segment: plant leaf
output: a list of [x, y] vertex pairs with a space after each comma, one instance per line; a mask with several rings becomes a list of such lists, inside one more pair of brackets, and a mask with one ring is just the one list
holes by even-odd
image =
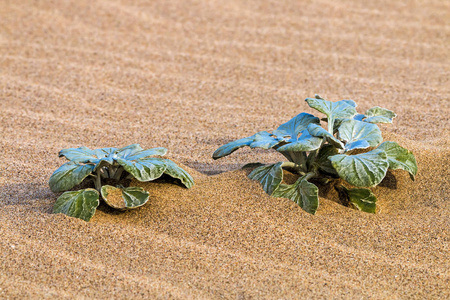
[[375, 186], [380, 183], [385, 176], [389, 165], [387, 158], [387, 155], [383, 150], [376, 149], [369, 152], [355, 155], [350, 155], [340, 154], [328, 157], [340, 177], [356, 187], [370, 187]]
[[254, 136], [244, 138], [233, 141], [219, 147], [213, 154], [213, 159], [216, 159], [215, 160], [228, 155], [242, 147], [247, 146], [249, 146], [254, 140]]
[[340, 139], [346, 142], [345, 151], [348, 151], [356, 149], [364, 149], [372, 146], [373, 147], [377, 146], [382, 141], [382, 137], [381, 132], [377, 125], [359, 121], [355, 120], [344, 120], [341, 124], [338, 130]]
[[59, 192], [66, 191], [81, 183], [86, 177], [92, 173], [94, 169], [94, 165], [88, 164], [79, 164], [73, 161], [69, 161], [57, 169], [50, 177], [49, 182], [50, 187], [53, 192]]
[[392, 123], [394, 117], [395, 119], [396, 115], [393, 111], [383, 108], [376, 106], [366, 111], [365, 113], [366, 119], [365, 117], [364, 122], [373, 123]]
[[308, 130], [304, 130], [301, 135], [298, 139], [297, 141], [284, 145], [278, 148], [277, 147], [277, 151], [282, 152], [288, 152], [286, 151], [296, 152], [311, 151], [315, 150], [319, 148], [322, 142], [322, 138], [315, 137], [309, 134]]
[[101, 189], [101, 193], [102, 197], [108, 205], [114, 208], [122, 210], [135, 208], [139, 207], [143, 205], [148, 201], [149, 197], [149, 193], [140, 187], [126, 187], [128, 188], [115, 187], [108, 185], [104, 185]]
[[328, 124], [328, 132], [333, 133], [334, 121], [339, 118], [351, 118], [357, 113], [355, 108], [354, 103], [350, 103], [349, 100], [343, 100], [335, 102], [328, 101], [320, 98], [307, 98], [305, 100], [311, 108], [313, 108], [323, 113], [327, 116]]
[[306, 130], [309, 124], [320, 124], [320, 119], [310, 114], [306, 113], [301, 113], [296, 116], [287, 122], [279, 126], [272, 134], [278, 137], [284, 137], [288, 136], [291, 138], [287, 141], [296, 141], [298, 136], [302, 131]]
[[164, 173], [174, 178], [178, 179], [184, 184], [186, 188], [190, 188], [194, 185], [194, 181], [190, 174], [188, 174], [185, 170], [180, 167], [174, 162], [170, 160], [166, 159], [165, 158], [166, 171], [165, 169]]
[[117, 158], [124, 158], [132, 155], [138, 152], [143, 150], [143, 148], [141, 148], [139, 144], [132, 144], [116, 150], [114, 154], [115, 154], [114, 157]]
[[123, 166], [126, 171], [130, 173], [133, 177], [142, 182], [151, 181], [156, 179], [160, 177], [164, 172], [166, 168], [165, 160], [160, 158], [151, 158], [130, 160], [119, 157], [118, 156], [117, 161], [121, 166]]
[[417, 163], [415, 158], [412, 152], [400, 146], [398, 143], [394, 142], [386, 141], [380, 145], [377, 149], [383, 150], [387, 154], [387, 158], [389, 163], [389, 169], [402, 169], [408, 171], [412, 180], [414, 180], [418, 170]]
[[291, 200], [298, 204], [302, 209], [311, 214], [315, 214], [316, 211], [319, 205], [318, 190], [317, 186], [309, 182], [305, 179], [306, 175], [298, 179], [294, 184], [290, 185], [280, 184], [278, 188], [275, 191], [272, 196], [277, 197], [286, 198]]
[[346, 194], [350, 205], [359, 210], [369, 213], [376, 213], [376, 202], [377, 200], [374, 194], [368, 189], [360, 188], [348, 189], [342, 186], [342, 188]]
[[69, 216], [79, 218], [88, 221], [92, 218], [99, 204], [99, 193], [94, 189], [87, 188], [89, 189], [78, 190], [80, 191], [71, 191], [63, 193], [57, 200], [55, 204], [54, 203], [53, 213], [61, 213], [65, 214]]
[[312, 136], [325, 138], [329, 143], [336, 147], [340, 149], [344, 149], [344, 144], [341, 142], [331, 134], [320, 126], [315, 124], [310, 124], [307, 129], [308, 131]]
[[162, 147], [157, 147], [159, 148], [154, 148], [145, 150], [141, 150], [133, 153], [130, 152], [132, 151], [125, 151], [119, 152], [115, 155], [124, 159], [131, 160], [141, 160], [146, 159], [154, 155], [163, 156], [167, 153], [167, 149]]
[[252, 171], [248, 176], [251, 179], [259, 181], [262, 184], [264, 191], [270, 195], [277, 189], [281, 182], [283, 177], [282, 162], [278, 162], [278, 163], [270, 165], [264, 166], [259, 167]]
[[323, 171], [323, 172], [331, 175], [338, 176], [338, 174], [336, 170], [332, 165], [331, 161], [328, 158], [339, 153], [337, 148], [332, 145], [326, 145], [320, 149], [318, 153], [317, 162], [319, 165], [319, 170]]
[[111, 164], [113, 163], [111, 158], [109, 158], [111, 154], [115, 152], [118, 148], [104, 148], [92, 150], [86, 147], [82, 147], [78, 148], [72, 148], [64, 149], [59, 152], [59, 157], [63, 156], [72, 161], [78, 163], [89, 163], [98, 164], [102, 160], [107, 160]]
[[253, 141], [249, 144], [250, 148], [258, 148], [269, 149], [277, 145], [283, 141], [285, 139], [281, 138], [278, 138], [272, 134], [266, 131], [262, 131], [257, 133], [253, 136]]

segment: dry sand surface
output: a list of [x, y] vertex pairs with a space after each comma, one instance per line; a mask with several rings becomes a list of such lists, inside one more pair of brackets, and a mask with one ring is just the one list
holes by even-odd
[[[0, 299], [48, 298], [95, 298], [262, 299], [342, 298], [353, 299], [449, 299], [449, 239], [450, 71], [450, 2], [441, 0], [369, 1], [346, 0], [292, 1], [208, 1], [80, 0], [54, 1], [0, 0]], [[405, 171], [394, 172], [376, 189], [379, 211], [375, 216], [341, 206], [332, 190], [320, 193], [320, 208], [315, 216], [306, 213], [290, 200], [270, 197], [240, 169], [246, 162], [275, 162], [283, 159], [277, 152], [243, 149], [216, 162], [211, 159], [212, 152], [223, 143], [264, 130], [271, 130], [302, 111], [314, 113], [303, 100], [317, 93], [331, 100], [354, 99], [361, 112], [377, 104], [399, 114], [393, 125], [381, 126], [385, 140], [395, 140], [415, 153], [420, 171], [414, 183]], [[48, 178], [63, 161], [56, 156], [62, 148], [124, 146], [134, 142], [148, 148], [163, 146], [169, 149], [169, 157], [181, 163], [192, 173], [197, 185], [189, 190], [172, 184], [151, 183], [149, 204], [121, 214], [101, 206], [90, 222], [50, 213], [58, 195], [49, 191]]]

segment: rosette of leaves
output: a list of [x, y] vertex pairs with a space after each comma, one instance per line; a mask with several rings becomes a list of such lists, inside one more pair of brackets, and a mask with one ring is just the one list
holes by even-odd
[[[369, 188], [378, 185], [386, 175], [388, 169], [402, 169], [408, 171], [413, 181], [417, 171], [417, 165], [414, 155], [408, 150], [396, 143], [387, 141], [383, 143], [381, 132], [376, 123], [391, 123], [396, 114], [389, 110], [378, 107], [374, 107], [359, 115], [356, 110], [356, 103], [352, 100], [343, 100], [335, 102], [327, 101], [316, 94], [315, 98], [307, 98], [306, 101], [310, 107], [324, 114], [326, 118], [320, 119], [308, 113], [301, 113], [278, 127], [274, 132], [261, 131], [249, 137], [236, 140], [219, 147], [213, 154], [213, 159], [218, 159], [228, 155], [242, 147], [248, 146], [252, 148], [274, 149], [286, 157], [288, 161], [259, 166], [250, 173], [249, 177], [260, 182], [264, 190], [271, 196], [287, 198], [292, 200], [309, 213], [314, 214], [319, 206], [318, 187], [312, 181], [331, 183], [333, 179], [342, 178], [353, 188], [340, 187], [338, 192], [346, 198], [345, 203], [352, 207], [366, 212], [375, 213], [376, 205], [376, 197]], [[299, 175], [298, 180], [293, 184], [283, 184], [283, 168]], [[326, 126], [322, 127], [321, 121], [326, 122]]]
[[[57, 200], [54, 206], [54, 213], [61, 213], [88, 221], [92, 218], [102, 198], [111, 207], [121, 210], [133, 209], [144, 205], [149, 199], [149, 193], [140, 187], [124, 187], [120, 183], [133, 178], [142, 182], [153, 181], [165, 174], [180, 181], [187, 188], [191, 188], [194, 183], [193, 179], [190, 175], [171, 160], [162, 158], [168, 150], [162, 147], [144, 150], [137, 143], [121, 148], [104, 148], [92, 150], [85, 147], [65, 149], [60, 151], [59, 156], [69, 160], [55, 171], [51, 176], [49, 182], [50, 187], [53, 192], [64, 192]], [[86, 181], [90, 181], [93, 187], [74, 191], [68, 191]], [[115, 182], [115, 186], [109, 184]]]

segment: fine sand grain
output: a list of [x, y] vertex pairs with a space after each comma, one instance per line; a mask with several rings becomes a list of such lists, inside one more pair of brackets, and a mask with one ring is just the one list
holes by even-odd
[[[0, 11], [0, 299], [53, 298], [119, 299], [160, 298], [195, 299], [225, 298], [230, 299], [307, 299], [449, 299], [450, 278], [449, 228], [450, 82], [450, 1], [368, 1], [345, 0], [295, 1], [150, 1], [132, 0], [24, 1], [1, 0]], [[361, 112], [376, 105], [388, 108], [399, 114], [392, 125], [381, 126], [385, 140], [396, 141], [415, 153], [420, 170], [414, 183], [405, 171], [392, 171], [374, 192], [378, 198], [378, 214], [365, 214], [340, 205], [335, 189], [321, 190], [318, 214], [309, 215], [288, 199], [268, 197], [241, 167], [248, 162], [274, 162], [283, 158], [276, 152], [244, 149], [215, 162], [210, 158], [215, 149], [228, 141], [273, 128], [303, 111], [314, 113], [303, 100], [317, 93], [331, 100], [355, 99]], [[102, 204], [90, 222], [51, 213], [57, 197], [48, 187], [48, 178], [63, 161], [56, 156], [62, 148], [123, 146], [137, 142], [144, 148], [166, 146], [169, 155], [193, 174], [195, 185], [191, 190], [161, 182], [143, 184], [149, 189], [151, 201], [139, 209], [120, 213]]]

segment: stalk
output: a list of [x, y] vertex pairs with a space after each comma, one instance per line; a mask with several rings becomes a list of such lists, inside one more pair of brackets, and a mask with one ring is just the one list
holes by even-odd
[[293, 162], [283, 162], [281, 166], [282, 168], [286, 168], [294, 170], [297, 173], [303, 176], [305, 173], [303, 170], [302, 166]]
[[95, 183], [95, 187], [98, 192], [101, 193], [101, 169], [99, 169], [101, 168], [97, 169], [94, 182]]

